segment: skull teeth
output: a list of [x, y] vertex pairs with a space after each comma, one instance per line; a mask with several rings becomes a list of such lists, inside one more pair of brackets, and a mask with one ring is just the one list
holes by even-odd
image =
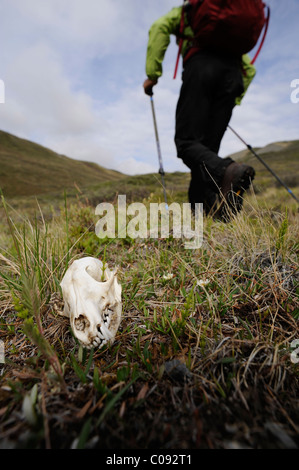
[[92, 341], [93, 342], [87, 345], [83, 345], [88, 349], [91, 349], [92, 347], [96, 347], [98, 348], [104, 346], [107, 342], [107, 340], [98, 336]]
[[102, 326], [98, 325], [98, 330], [97, 335], [89, 345], [84, 344], [84, 345], [87, 349], [91, 349], [93, 347], [101, 347], [105, 345], [109, 339], [108, 337], [107, 339], [107, 333], [108, 327], [110, 323], [110, 314], [106, 314], [106, 322], [104, 317], [104, 323]]
[[92, 345], [96, 347], [103, 346], [105, 343], [106, 345], [106, 340], [101, 338], [98, 335], [93, 341]]
[[106, 310], [108, 311], [103, 312], [103, 320], [106, 327], [109, 327], [111, 319], [111, 312], [112, 314], [111, 310]]
[[107, 339], [101, 326], [98, 326], [98, 331], [97, 335], [94, 339], [92, 343], [93, 346], [97, 347], [101, 347], [105, 344], [107, 343]]

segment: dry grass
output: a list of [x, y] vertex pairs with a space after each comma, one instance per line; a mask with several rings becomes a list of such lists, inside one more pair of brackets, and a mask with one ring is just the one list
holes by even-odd
[[[247, 200], [244, 211], [228, 225], [205, 218], [203, 246], [197, 250], [185, 250], [183, 241], [174, 239], [116, 240], [99, 241], [94, 234], [95, 219], [92, 206], [76, 205], [47, 224], [41, 217], [39, 222], [14, 223], [11, 219], [2, 234], [0, 339], [5, 343], [6, 364], [2, 366], [0, 390], [0, 436], [3, 447], [57, 448], [86, 447], [139, 449], [226, 448], [244, 447], [257, 448], [289, 448], [298, 446], [299, 415], [298, 410], [298, 366], [291, 361], [291, 342], [299, 338], [298, 323], [298, 219], [295, 207], [270, 209], [252, 194]], [[71, 332], [68, 321], [56, 313], [63, 306], [58, 282], [71, 259], [87, 254], [106, 258], [108, 266], [119, 265], [119, 279], [123, 287], [123, 319], [115, 343], [110, 347], [88, 351], [79, 346]]]

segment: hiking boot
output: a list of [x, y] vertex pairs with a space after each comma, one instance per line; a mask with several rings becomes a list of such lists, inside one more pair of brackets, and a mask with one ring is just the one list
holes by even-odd
[[226, 220], [230, 219], [230, 213], [235, 214], [240, 211], [241, 211], [243, 202], [243, 194], [249, 187], [255, 175], [255, 170], [249, 165], [233, 162], [226, 168], [220, 188], [220, 194], [223, 199], [221, 204], [220, 211], [218, 214]]

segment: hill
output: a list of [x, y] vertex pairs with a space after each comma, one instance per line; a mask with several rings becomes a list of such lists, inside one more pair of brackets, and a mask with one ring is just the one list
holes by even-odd
[[[61, 200], [65, 188], [69, 199], [78, 198], [78, 187], [82, 193], [82, 197], [88, 199], [93, 206], [102, 201], [113, 201], [120, 194], [126, 194], [128, 203], [131, 200], [141, 200], [155, 194], [158, 198], [163, 199], [161, 180], [158, 173], [131, 176], [104, 168], [94, 163], [75, 160], [59, 154], [39, 145], [4, 132], [0, 130], [0, 186], [6, 198], [13, 198], [17, 205], [31, 205], [37, 195], [40, 202], [47, 204]], [[262, 148], [254, 148], [258, 153], [287, 185], [296, 192], [299, 185], [299, 141], [295, 141], [271, 143]], [[254, 189], [256, 193], [264, 193], [266, 189], [272, 191], [280, 186], [276, 180], [247, 148], [230, 156], [235, 160], [253, 165], [257, 173], [254, 182]], [[170, 198], [181, 202], [186, 201], [190, 175], [186, 168], [186, 173], [176, 172], [166, 174], [166, 187]]]
[[[291, 188], [295, 188], [299, 186], [299, 140], [294, 141], [278, 142], [269, 144], [262, 148], [253, 148], [278, 176]], [[250, 164], [256, 169], [256, 177], [254, 181], [254, 187], [256, 192], [259, 192], [269, 187], [279, 187], [280, 185], [264, 166], [257, 159], [248, 149], [232, 154], [231, 156], [234, 160]]]
[[[138, 200], [145, 198], [152, 197], [153, 193], [163, 201], [163, 195], [160, 176], [155, 174], [128, 176], [119, 181], [116, 188], [115, 183], [111, 181], [99, 184], [88, 188], [86, 193], [89, 199], [94, 205], [100, 200], [108, 200], [113, 201], [117, 194], [127, 194], [127, 200], [133, 199]], [[262, 148], [256, 148], [254, 149], [270, 167], [293, 191], [299, 197], [299, 139], [298, 141], [278, 142], [269, 144]], [[262, 193], [265, 198], [273, 198], [273, 193], [280, 193], [281, 189], [283, 195], [289, 198], [285, 190], [259, 160], [247, 149], [241, 151], [231, 155], [234, 160], [250, 164], [255, 168], [256, 174], [253, 184], [255, 194]], [[190, 173], [174, 172], [165, 174], [166, 187], [169, 198], [179, 202], [186, 202], [190, 177]]]
[[116, 171], [106, 169], [100, 166], [95, 163], [75, 160], [55, 152], [42, 146], [24, 139], [19, 138], [6, 132], [0, 131], [0, 186], [3, 192], [6, 197], [17, 197], [48, 194], [63, 190], [63, 189], [74, 187], [74, 184], [83, 187], [105, 181], [116, 181], [123, 177], [124, 175]]

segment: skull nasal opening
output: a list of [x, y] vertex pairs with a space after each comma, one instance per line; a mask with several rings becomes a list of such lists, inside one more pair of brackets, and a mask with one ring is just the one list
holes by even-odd
[[74, 324], [75, 328], [79, 331], [84, 331], [85, 329], [90, 327], [90, 323], [88, 319], [85, 315], [81, 314], [78, 318], [75, 319]]

